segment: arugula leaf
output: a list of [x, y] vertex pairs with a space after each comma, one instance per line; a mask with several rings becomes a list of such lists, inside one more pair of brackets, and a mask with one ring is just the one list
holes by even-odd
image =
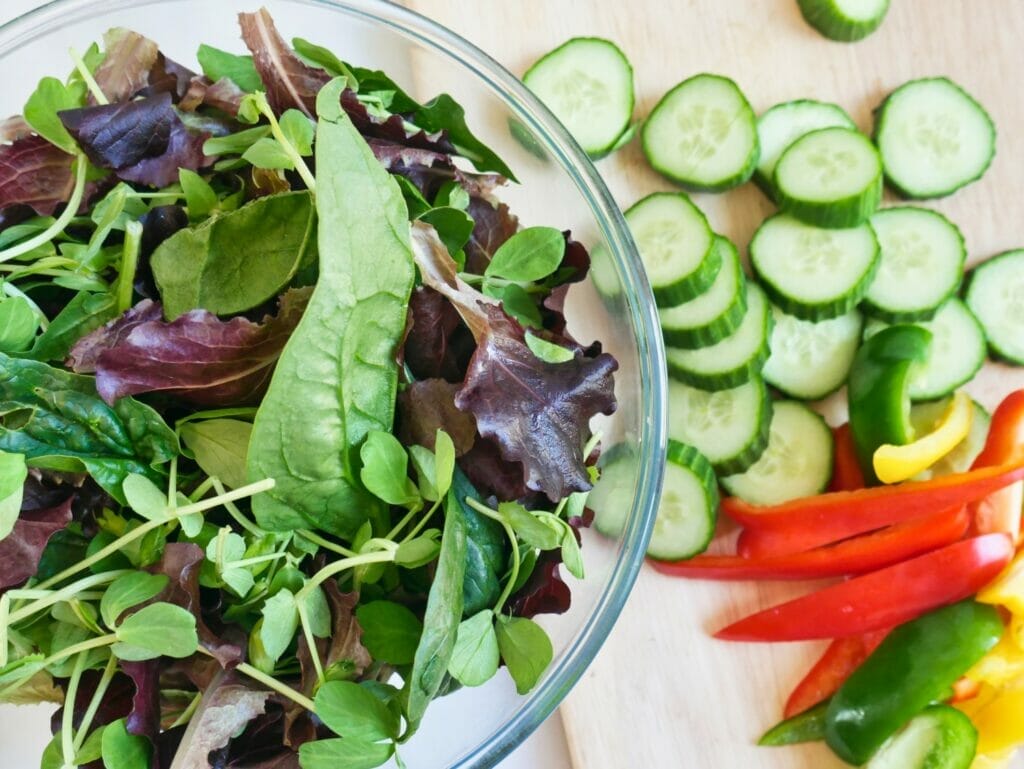
[[423, 623], [411, 610], [400, 604], [389, 601], [381, 600], [361, 605], [356, 610], [356, 616], [363, 631], [362, 642], [375, 660], [394, 665], [406, 665], [413, 663], [418, 643], [423, 631]]
[[420, 503], [420, 497], [416, 488], [408, 476], [408, 458], [404, 447], [392, 434], [378, 430], [372, 430], [359, 450], [363, 466], [360, 472], [360, 477], [365, 487], [375, 496], [391, 505], [412, 506]]
[[246, 92], [253, 92], [259, 90], [262, 86], [259, 75], [254, 65], [252, 56], [240, 55], [233, 54], [205, 44], [201, 44], [197, 52], [197, 59], [206, 77], [215, 82], [223, 78], [228, 78]]
[[45, 362], [65, 359], [73, 345], [80, 339], [117, 316], [116, 298], [109, 293], [98, 293], [80, 292], [71, 299], [50, 323], [47, 329], [36, 340], [33, 346], [26, 356], [39, 361]]
[[335, 733], [348, 739], [373, 743], [381, 740], [398, 739], [400, 725], [397, 717], [372, 692], [356, 683], [344, 681], [333, 681], [321, 686], [315, 698], [317, 716]]
[[316, 740], [304, 743], [299, 751], [301, 769], [373, 769], [387, 762], [395, 752], [395, 743], [371, 743], [349, 738], [339, 739]]
[[556, 270], [561, 262], [565, 252], [565, 238], [561, 232], [551, 227], [531, 227], [519, 231], [500, 246], [494, 254], [484, 273], [486, 277], [496, 277], [523, 283], [527, 283], [541, 280]]
[[233, 211], [214, 216], [197, 227], [180, 230], [162, 243], [151, 256], [152, 269], [163, 303], [165, 316], [172, 321], [192, 309], [201, 308], [219, 315], [235, 314], [259, 305], [276, 296], [288, 285], [309, 249], [314, 248], [315, 214], [312, 197], [308, 191], [278, 194], [257, 199]]
[[267, 530], [305, 528], [311, 524], [349, 539], [372, 512], [374, 505], [362, 487], [356, 467], [356, 449], [371, 430], [391, 431], [398, 374], [395, 351], [405, 329], [406, 309], [414, 278], [405, 206], [395, 181], [378, 163], [337, 102], [324, 98], [325, 109], [317, 131], [316, 161], [319, 226], [320, 274], [307, 310], [283, 352], [255, 420], [248, 454], [249, 478], [275, 478], [276, 488], [253, 499], [253, 510], [260, 525]]
[[106, 726], [103, 732], [101, 746], [102, 758], [105, 769], [149, 769], [151, 762], [152, 745], [146, 738], [128, 733], [125, 719], [121, 719]]
[[170, 603], [154, 603], [125, 618], [115, 631], [118, 641], [111, 649], [120, 659], [130, 661], [141, 661], [164, 656], [179, 659], [183, 659], [195, 654], [199, 644], [195, 617], [186, 609]]
[[454, 649], [458, 629], [463, 613], [463, 585], [466, 577], [467, 531], [464, 509], [454, 488], [448, 492], [445, 504], [445, 521], [440, 555], [426, 605], [423, 621], [424, 629], [414, 656], [413, 666], [405, 682], [405, 709], [410, 731], [415, 730], [423, 716], [429, 703], [437, 694], [444, 680]]
[[486, 609], [463, 621], [459, 626], [456, 644], [448, 668], [449, 673], [464, 686], [479, 686], [492, 678], [497, 671], [500, 660], [498, 642], [494, 624], [494, 611]]
[[58, 116], [58, 112], [82, 106], [81, 99], [58, 79], [51, 77], [44, 77], [26, 102], [23, 112], [26, 121], [35, 132], [52, 144], [70, 155], [78, 153], [78, 145], [67, 130]]
[[544, 630], [532, 620], [520, 617], [499, 617], [496, 628], [498, 644], [502, 659], [505, 663], [520, 695], [525, 695], [534, 688], [549, 665], [553, 657], [553, 649], [550, 639]]
[[180, 433], [185, 445], [195, 454], [196, 462], [207, 475], [219, 478], [228, 488], [239, 488], [246, 484], [246, 455], [252, 431], [252, 423], [234, 419], [220, 418], [189, 422], [181, 426]]
[[151, 574], [144, 572], [133, 572], [117, 578], [106, 590], [100, 603], [100, 614], [108, 627], [114, 628], [124, 612], [157, 596], [169, 584], [169, 578], [162, 574]]
[[516, 177], [502, 159], [474, 135], [467, 125], [463, 107], [447, 94], [441, 94], [414, 111], [411, 120], [419, 127], [428, 132], [445, 131], [459, 153], [470, 160], [481, 171], [495, 171], [507, 178], [515, 181]]

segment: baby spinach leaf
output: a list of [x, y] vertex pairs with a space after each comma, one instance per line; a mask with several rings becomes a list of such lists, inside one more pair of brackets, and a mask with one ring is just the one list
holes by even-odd
[[448, 494], [445, 504], [445, 523], [440, 554], [433, 582], [430, 589], [423, 619], [424, 628], [405, 687], [405, 712], [411, 730], [415, 730], [431, 700], [436, 696], [445, 678], [455, 645], [458, 629], [463, 613], [463, 586], [467, 569], [467, 529], [463, 506], [457, 497], [457, 491], [454, 487]]
[[246, 454], [252, 430], [252, 424], [240, 420], [221, 418], [190, 422], [181, 426], [181, 436], [185, 444], [195, 455], [196, 461], [207, 475], [219, 478], [228, 488], [238, 488], [246, 484]]
[[374, 505], [359, 481], [357, 448], [371, 430], [390, 432], [394, 413], [398, 369], [394, 354], [405, 328], [406, 309], [414, 278], [406, 208], [397, 185], [376, 160], [337, 102], [321, 119], [317, 132], [316, 158], [319, 228], [320, 274], [307, 310], [281, 355], [267, 393], [256, 416], [248, 454], [249, 478], [275, 478], [276, 488], [253, 499], [253, 511], [262, 527], [269, 530], [304, 528], [311, 524], [348, 539], [372, 513]]
[[107, 293], [91, 293], [83, 291], [75, 295], [50, 323], [47, 329], [36, 340], [32, 348], [25, 356], [45, 362], [65, 359], [71, 348], [78, 340], [116, 317], [118, 313], [115, 296]]
[[463, 587], [464, 612], [471, 615], [495, 604], [501, 592], [500, 576], [505, 573], [508, 560], [508, 542], [502, 527], [495, 521], [484, 516], [463, 502], [468, 497], [480, 500], [480, 495], [460, 469], [455, 468], [451, 492], [460, 507], [466, 528], [467, 536], [465, 576]]
[[469, 128], [465, 119], [465, 112], [462, 106], [447, 94], [442, 94], [414, 110], [412, 117], [414, 124], [428, 132], [445, 131], [459, 153], [470, 160], [481, 171], [495, 171], [510, 179], [515, 180], [514, 174], [499, 156], [476, 137]]
[[372, 743], [349, 738], [341, 739], [335, 738], [304, 743], [299, 751], [301, 769], [373, 769], [387, 762], [395, 752], [394, 743]]
[[581, 549], [574, 530], [567, 523], [566, 525], [561, 544], [561, 550], [562, 560], [566, 567], [572, 575], [579, 579], [583, 579], [585, 574]]
[[24, 484], [28, 474], [25, 458], [22, 454], [4, 452], [0, 451], [0, 541], [4, 540], [12, 533], [18, 520], [22, 505]]
[[150, 480], [144, 476], [137, 474], [131, 474], [124, 481], [122, 485], [124, 496], [129, 506], [142, 517], [148, 520], [165, 520], [168, 516], [168, 507], [166, 494]]
[[420, 498], [416, 488], [408, 476], [408, 458], [404, 447], [392, 434], [378, 430], [373, 430], [368, 435], [360, 450], [362, 465], [360, 477], [365, 487], [375, 496], [391, 505], [410, 506], [418, 503]]
[[538, 281], [546, 277], [556, 270], [561, 262], [565, 252], [565, 239], [561, 231], [548, 227], [531, 227], [518, 232], [502, 244], [495, 253], [485, 272], [485, 276], [502, 278], [523, 283]]
[[0, 300], [0, 351], [7, 353], [16, 353], [24, 351], [30, 347], [35, 337], [38, 326], [38, 317], [24, 297], [14, 296]]
[[27, 101], [23, 110], [25, 119], [35, 132], [52, 144], [69, 154], [77, 154], [78, 146], [58, 116], [58, 112], [79, 107], [82, 103], [79, 96], [58, 79], [51, 77], [44, 77]]
[[133, 572], [117, 578], [106, 590], [100, 603], [100, 613], [105, 624], [113, 629], [123, 613], [129, 609], [155, 597], [169, 584], [169, 579], [166, 575], [143, 572]]
[[361, 605], [356, 610], [356, 617], [363, 631], [362, 642], [375, 660], [395, 665], [405, 665], [413, 662], [418, 644], [423, 631], [423, 624], [411, 610], [401, 604], [382, 600]]
[[152, 745], [145, 737], [129, 734], [126, 727], [126, 721], [122, 719], [109, 724], [104, 728], [101, 744], [102, 759], [105, 769], [149, 769], [151, 762]]
[[276, 296], [287, 286], [313, 242], [315, 215], [311, 194], [303, 191], [269, 196], [257, 199], [236, 210], [215, 216], [198, 226], [181, 230], [163, 242], [154, 253], [151, 260], [154, 277], [161, 294], [166, 318], [172, 321], [191, 309], [202, 308], [219, 315], [235, 314], [259, 305]]
[[313, 143], [315, 132], [315, 124], [300, 111], [293, 109], [285, 112], [281, 117], [279, 122], [282, 133], [288, 142], [301, 156], [306, 157], [313, 154]]
[[24, 454], [31, 466], [74, 472], [87, 471], [109, 493], [123, 503], [122, 483], [132, 472], [155, 478], [154, 467], [171, 459], [178, 451], [176, 436], [153, 409], [130, 398], [122, 398], [111, 408], [98, 397], [93, 378], [69, 373], [35, 361], [14, 359], [0, 353], [0, 414], [5, 418], [0, 430], [0, 450]]
[[422, 221], [434, 227], [449, 253], [454, 257], [460, 253], [471, 237], [474, 227], [473, 219], [464, 211], [450, 206], [443, 206], [430, 209], [417, 217]]
[[195, 616], [182, 607], [167, 603], [154, 603], [125, 618], [115, 631], [118, 641], [111, 650], [121, 659], [128, 661], [142, 661], [163, 656], [179, 659], [183, 659], [195, 654], [199, 644]]
[[369, 742], [398, 738], [399, 720], [371, 691], [354, 682], [334, 681], [321, 686], [315, 698], [316, 714], [333, 733], [348, 739]]
[[242, 159], [256, 168], [275, 170], [276, 169], [292, 170], [296, 167], [293, 159], [276, 139], [267, 137], [258, 139], [242, 154]]
[[494, 624], [494, 614], [492, 610], [486, 609], [461, 622], [459, 627], [456, 643], [448, 669], [450, 674], [458, 681], [466, 686], [479, 686], [492, 678], [497, 671], [500, 659], [498, 642]]
[[505, 663], [520, 695], [525, 695], [534, 688], [549, 665], [553, 657], [553, 649], [550, 639], [545, 631], [532, 620], [520, 617], [509, 618], [500, 616], [496, 628], [498, 644], [502, 659]]
[[205, 44], [201, 44], [197, 52], [197, 59], [203, 71], [204, 75], [212, 81], [228, 78], [246, 92], [253, 92], [261, 88], [262, 84], [253, 62], [252, 56], [233, 54]]

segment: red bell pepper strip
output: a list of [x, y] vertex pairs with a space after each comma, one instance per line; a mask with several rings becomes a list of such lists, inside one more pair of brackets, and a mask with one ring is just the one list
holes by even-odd
[[747, 557], [778, 556], [797, 553], [942, 510], [958, 507], [979, 499], [1024, 478], [1024, 458], [1011, 464], [972, 470], [966, 473], [945, 476], [926, 481], [905, 483], [846, 492], [837, 492], [799, 499], [773, 506], [758, 507], [733, 497], [722, 499], [721, 510], [750, 531], [743, 536], [741, 555]]
[[845, 423], [833, 429], [834, 441], [834, 471], [829, 487], [829, 491], [851, 491], [865, 488], [864, 476], [859, 464], [850, 429], [849, 423]]
[[963, 541], [915, 558], [829, 587], [763, 611], [736, 622], [715, 634], [715, 638], [737, 641], [794, 641], [851, 636], [893, 627], [909, 621], [932, 609], [950, 604], [973, 595], [982, 587], [996, 577], [1011, 560], [1015, 547], [1005, 534], [990, 534]]
[[807, 710], [831, 697], [846, 680], [877, 647], [884, 639], [890, 630], [886, 629], [857, 636], [834, 639], [822, 656], [795, 688], [786, 702], [784, 710], [784, 718], [788, 719]]
[[690, 559], [676, 562], [651, 561], [652, 566], [659, 572], [673, 576], [715, 580], [791, 580], [814, 579], [867, 573], [950, 544], [961, 539], [967, 530], [969, 522], [966, 508], [961, 507], [930, 515], [822, 548], [775, 558], [746, 558], [735, 556], [699, 555]]
[[[972, 469], [1006, 464], [1020, 458], [1024, 453], [1024, 390], [1018, 390], [1008, 395], [998, 406], [993, 415], [985, 446], [972, 465]], [[971, 504], [971, 518], [973, 522], [973, 531], [977, 533], [1006, 532], [1015, 539], [1019, 538], [1021, 527], [1022, 483], [1017, 483], [993, 493]]]
[[981, 690], [981, 683], [966, 677], [961, 677], [953, 686], [953, 697], [948, 701], [952, 704], [968, 701], [977, 697]]

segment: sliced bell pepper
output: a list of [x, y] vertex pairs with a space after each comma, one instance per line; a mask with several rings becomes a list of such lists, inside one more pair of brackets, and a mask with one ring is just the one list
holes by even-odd
[[959, 542], [903, 562], [840, 583], [749, 616], [719, 631], [714, 637], [735, 641], [792, 641], [842, 637], [876, 631], [902, 624], [938, 607], [947, 605], [973, 595], [1003, 570], [1013, 556], [1013, 546], [1007, 535], [991, 534]]
[[799, 499], [773, 506], [754, 506], [733, 497], [722, 499], [721, 511], [751, 531], [744, 533], [742, 555], [747, 557], [776, 556], [797, 553], [891, 525], [975, 501], [1024, 478], [1024, 458], [1010, 464], [983, 468], [961, 474], [944, 476], [930, 480], [845, 492], [837, 492]]
[[967, 435], [970, 429], [974, 406], [970, 398], [962, 391], [956, 393], [939, 422], [932, 431], [904, 445], [884, 444], [875, 449], [872, 462], [875, 474], [882, 483], [891, 484], [907, 480], [931, 466], [955, 448]]
[[828, 706], [828, 702], [823, 702], [815, 707], [788, 718], [773, 727], [759, 739], [758, 745], [763, 746], [777, 747], [824, 740], [825, 732], [825, 718]]
[[848, 422], [833, 429], [834, 443], [834, 467], [833, 474], [829, 487], [829, 491], [850, 491], [864, 488], [865, 484], [863, 474], [860, 468]]
[[950, 701], [952, 704], [964, 702], [973, 699], [978, 696], [981, 688], [980, 683], [965, 676], [963, 676], [953, 684], [953, 695]]
[[659, 572], [673, 576], [714, 580], [791, 580], [814, 579], [867, 573], [958, 541], [967, 531], [969, 520], [965, 506], [899, 524], [832, 545], [782, 557], [750, 558], [730, 556], [699, 555], [690, 559], [676, 562], [651, 561], [652, 566]]
[[913, 441], [914, 433], [910, 420], [909, 376], [914, 362], [925, 360], [931, 341], [932, 334], [922, 327], [913, 325], [894, 325], [879, 332], [865, 341], [856, 354], [848, 378], [848, 398], [851, 431], [859, 462], [865, 478], [869, 484], [877, 483], [873, 461], [874, 452], [884, 444], [903, 445]]
[[[973, 463], [972, 468], [978, 468], [1004, 464], [1015, 460], [1024, 455], [1024, 389], [1008, 394], [994, 412], [985, 446]], [[1020, 539], [1022, 507], [1024, 507], [1024, 482], [1019, 482], [991, 494], [972, 504], [971, 512], [976, 533], [1006, 532], [1016, 540]]]
[[930, 703], [941, 698], [944, 692], [997, 642], [1003, 632], [1003, 624], [996, 609], [970, 601], [964, 601], [932, 612], [893, 630], [877, 649], [848, 679], [830, 701], [826, 716], [826, 742], [841, 759], [858, 766], [865, 763], [888, 739]]
[[1002, 689], [995, 697], [969, 714], [979, 733], [978, 752], [984, 754], [995, 754], [1014, 749], [1024, 741], [1024, 685], [1024, 681], [1018, 681], [1016, 685]]
[[888, 629], [857, 636], [834, 639], [822, 656], [794, 689], [784, 706], [784, 717], [791, 718], [806, 711], [830, 698], [859, 666], [871, 655], [889, 633]]

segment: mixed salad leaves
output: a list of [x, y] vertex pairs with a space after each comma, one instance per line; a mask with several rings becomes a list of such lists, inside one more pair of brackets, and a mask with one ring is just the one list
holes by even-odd
[[480, 686], [505, 666], [521, 694], [535, 687], [553, 657], [552, 643], [533, 616], [567, 611], [571, 596], [560, 570], [584, 577], [579, 532], [591, 520], [585, 499], [597, 477], [598, 436], [589, 431], [590, 418], [614, 411], [614, 358], [569, 336], [562, 309], [567, 289], [588, 272], [588, 252], [565, 231], [521, 225], [495, 192], [513, 172], [469, 130], [463, 109], [447, 94], [420, 104], [383, 72], [351, 66], [326, 49], [300, 38], [285, 44], [266, 10], [239, 15], [246, 56], [200, 45], [200, 74], [166, 57], [152, 40], [120, 28], [77, 55], [69, 78], [44, 78], [18, 115], [0, 128], [0, 703], [59, 703], [42, 767], [351, 769], [384, 764], [415, 733], [431, 700], [461, 686]]

